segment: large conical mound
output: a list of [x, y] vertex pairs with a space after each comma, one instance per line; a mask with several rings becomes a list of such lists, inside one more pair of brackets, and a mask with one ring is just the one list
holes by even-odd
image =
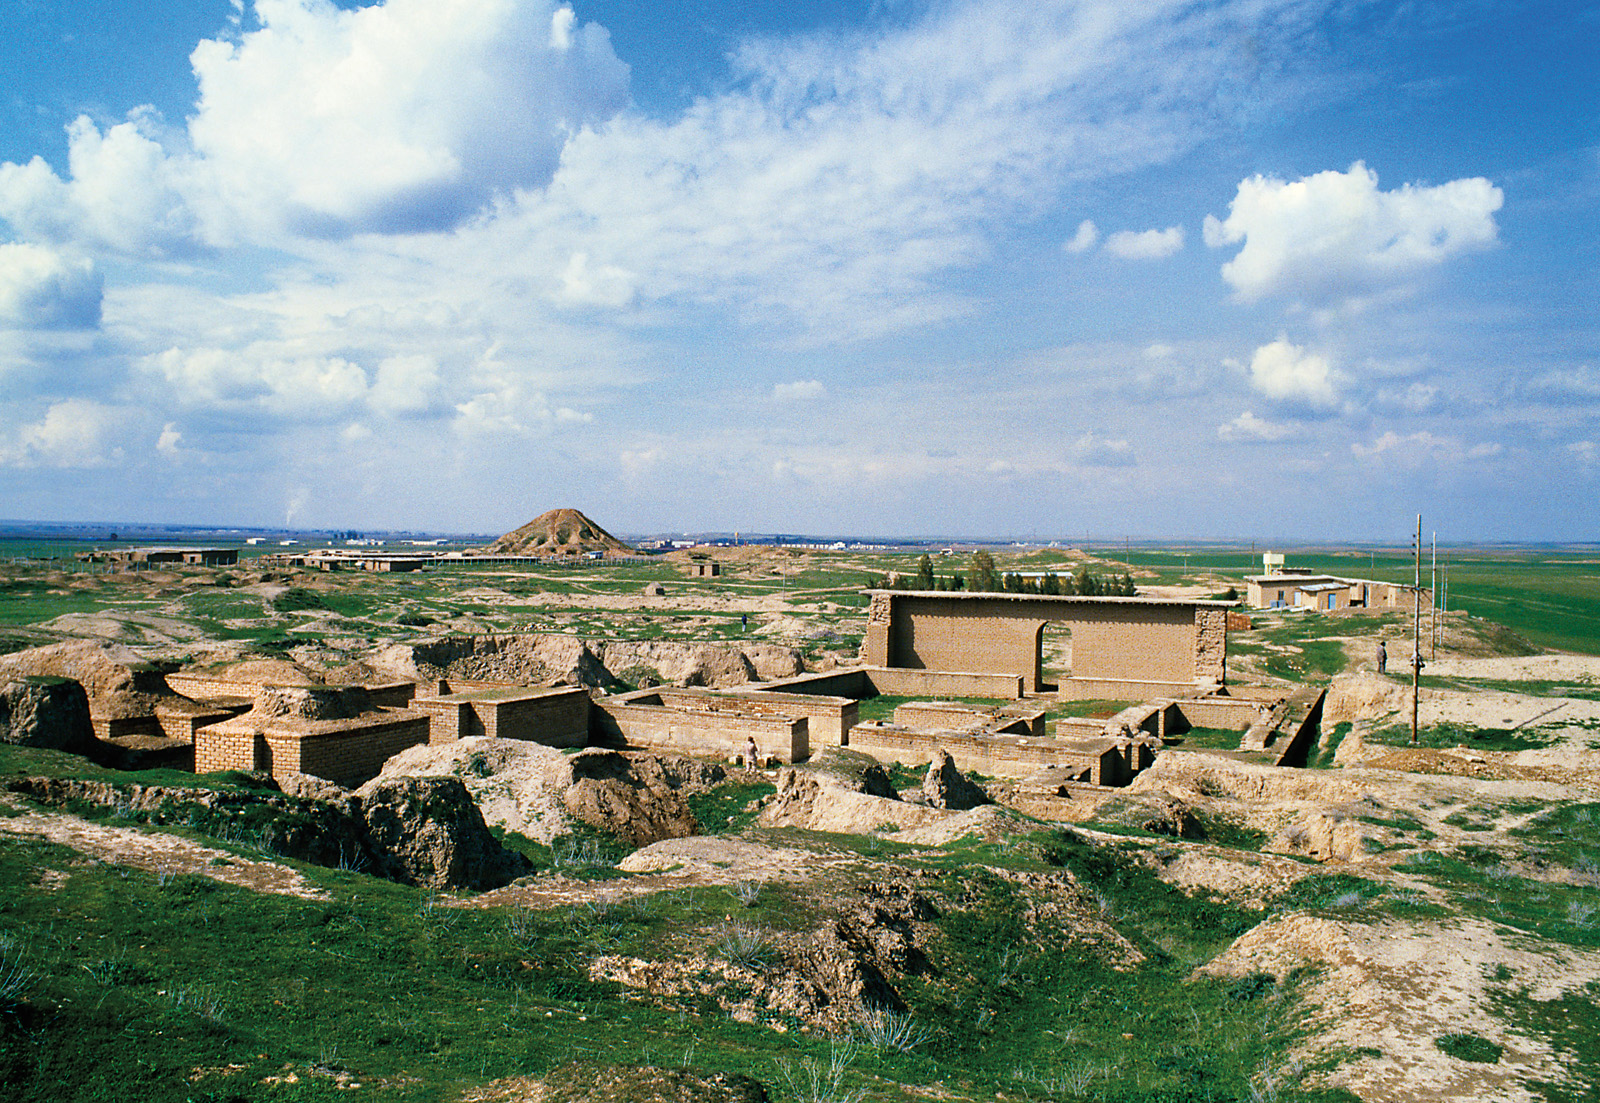
[[598, 552], [608, 555], [632, 554], [634, 550], [578, 510], [558, 508], [546, 512], [527, 524], [501, 537], [485, 550], [490, 554], [556, 556]]

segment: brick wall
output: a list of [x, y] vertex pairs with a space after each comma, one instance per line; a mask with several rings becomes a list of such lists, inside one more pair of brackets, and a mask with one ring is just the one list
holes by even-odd
[[992, 776], [1024, 778], [1050, 767], [1064, 767], [1089, 775], [1083, 779], [1097, 785], [1125, 783], [1126, 760], [1121, 750], [1108, 740], [1073, 743], [1000, 735], [980, 735], [968, 732], [919, 731], [878, 723], [859, 724], [850, 731], [849, 748], [871, 754], [882, 762], [922, 765], [930, 761], [938, 749], [944, 749], [960, 768]]
[[201, 773], [227, 769], [266, 770], [276, 777], [293, 772], [310, 774], [347, 786], [359, 785], [377, 775], [384, 761], [403, 750], [428, 741], [429, 717], [424, 713], [405, 710], [385, 710], [349, 720], [290, 722], [279, 718], [263, 721], [246, 715], [199, 729], [195, 734], [195, 771]]
[[722, 760], [743, 752], [747, 738], [754, 737], [761, 756], [773, 756], [787, 762], [802, 761], [810, 756], [809, 727], [805, 717], [786, 718], [755, 716], [727, 710], [683, 710], [666, 706], [656, 691], [638, 691], [630, 694], [594, 700], [592, 718], [594, 732], [603, 738], [620, 739], [630, 745], [665, 749], [685, 753], [712, 754]]
[[441, 744], [479, 736], [530, 741], [557, 747], [580, 747], [588, 744], [590, 699], [587, 690], [575, 687], [533, 688], [500, 686], [415, 699], [412, 706], [432, 717], [428, 743]]
[[956, 595], [878, 591], [871, 596], [864, 654], [870, 667], [1016, 674], [1031, 691], [1040, 688], [1040, 641], [1046, 623], [1064, 623], [1072, 632], [1072, 676], [1078, 678], [1188, 683], [1223, 680], [1226, 649], [1226, 605], [1162, 599], [1041, 597], [989, 594]]

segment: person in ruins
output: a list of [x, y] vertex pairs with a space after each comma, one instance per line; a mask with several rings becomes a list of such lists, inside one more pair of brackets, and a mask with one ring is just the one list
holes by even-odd
[[1380, 674], [1386, 674], [1387, 656], [1387, 651], [1384, 643], [1381, 640], [1377, 649], [1377, 672]]
[[745, 765], [747, 769], [757, 769], [759, 762], [759, 755], [758, 748], [753, 736], [748, 736], [744, 751]]

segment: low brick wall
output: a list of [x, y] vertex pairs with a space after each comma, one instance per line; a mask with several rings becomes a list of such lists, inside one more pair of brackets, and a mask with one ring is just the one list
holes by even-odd
[[1186, 698], [1170, 703], [1170, 708], [1174, 709], [1189, 727], [1201, 727], [1246, 730], [1271, 709], [1257, 701], [1227, 697]]
[[1183, 698], [1207, 692], [1214, 688], [1215, 683], [1184, 683], [1137, 681], [1096, 678], [1064, 678], [1060, 681], [1056, 695], [1059, 700], [1148, 700], [1156, 698]]
[[871, 754], [882, 762], [920, 765], [929, 762], [940, 748], [946, 751], [961, 769], [1007, 778], [1029, 778], [1044, 769], [1064, 767], [1093, 784], [1126, 784], [1126, 756], [1112, 740], [1066, 742], [1014, 736], [963, 732], [914, 730], [881, 723], [860, 723], [850, 731], [849, 748]]
[[790, 763], [804, 760], [810, 756], [809, 728], [807, 718], [752, 715], [732, 708], [674, 708], [664, 702], [662, 691], [651, 689], [595, 700], [591, 714], [591, 733], [605, 740], [621, 740], [629, 745], [696, 754], [711, 754], [722, 760], [742, 754], [747, 740], [753, 737], [762, 757], [773, 756]]
[[878, 667], [856, 667], [821, 673], [803, 675], [759, 684], [760, 691], [772, 693], [800, 693], [865, 699], [879, 695], [945, 697], [983, 697], [1019, 700], [1023, 695], [1023, 678], [1007, 674], [978, 673]]
[[578, 687], [499, 687], [464, 691], [413, 700], [412, 706], [432, 717], [428, 742], [436, 745], [481, 736], [529, 741], [556, 747], [581, 747], [588, 743], [590, 698], [587, 691]]
[[746, 687], [736, 687], [726, 691], [669, 688], [661, 687], [660, 693], [664, 703], [676, 707], [700, 697], [734, 702], [737, 710], [748, 715], [790, 718], [803, 716], [808, 722], [809, 739], [812, 745], [842, 745], [849, 731], [858, 721], [859, 707], [857, 701], [848, 697], [813, 694], [777, 693]]
[[155, 707], [155, 715], [164, 736], [193, 744], [195, 733], [200, 729], [227, 720], [248, 710], [249, 704], [241, 703], [235, 707], [220, 708], [186, 704], [176, 707], [158, 703]]
[[984, 708], [962, 704], [958, 702], [916, 701], [895, 708], [894, 724], [912, 728], [939, 730], [959, 730], [974, 727], [993, 733], [1007, 733], [1039, 739], [1048, 738], [1044, 710], [1014, 707]]
[[386, 760], [401, 751], [428, 741], [429, 717], [424, 713], [405, 710], [385, 710], [346, 720], [287, 722], [278, 717], [268, 721], [252, 720], [248, 714], [200, 729], [195, 735], [195, 771], [201, 773], [223, 770], [266, 770], [276, 777], [295, 772], [310, 774], [346, 786], [357, 786], [377, 775]]

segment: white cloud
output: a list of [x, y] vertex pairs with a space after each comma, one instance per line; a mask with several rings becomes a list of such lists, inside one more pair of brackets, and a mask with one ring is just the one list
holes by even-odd
[[774, 384], [773, 397], [779, 401], [797, 401], [817, 399], [826, 395], [826, 387], [819, 380], [810, 380]]
[[11, 444], [0, 443], [0, 464], [21, 467], [58, 467], [77, 468], [97, 466], [116, 459], [121, 450], [107, 450], [108, 437], [120, 418], [118, 412], [97, 402], [81, 399], [66, 399], [50, 406], [41, 421], [21, 428]]
[[433, 406], [441, 382], [437, 363], [432, 357], [421, 355], [389, 357], [379, 364], [370, 394], [371, 405], [377, 411], [391, 415], [417, 414], [425, 412]]
[[69, 180], [63, 181], [37, 156], [26, 164], [0, 163], [0, 215], [24, 236], [38, 240], [127, 253], [162, 253], [185, 248], [195, 229], [195, 218], [183, 193], [192, 180], [190, 162], [169, 156], [163, 140], [172, 140], [158, 116], [147, 106], [132, 111], [127, 120], [102, 133], [88, 116], [79, 116], [66, 128], [69, 148]]
[[1460, 253], [1493, 245], [1498, 232], [1493, 215], [1502, 205], [1502, 192], [1483, 177], [1460, 179], [1435, 187], [1407, 184], [1395, 191], [1379, 191], [1377, 174], [1358, 161], [1348, 172], [1326, 171], [1292, 182], [1257, 175], [1241, 182], [1225, 222], [1207, 215], [1203, 239], [1211, 247], [1244, 243], [1242, 250], [1220, 270], [1240, 301], [1251, 302], [1270, 296], [1288, 296], [1316, 301], [1360, 294], [1399, 283]]
[[1099, 239], [1099, 232], [1093, 220], [1085, 219], [1079, 225], [1073, 237], [1063, 244], [1063, 249], [1069, 253], [1078, 254], [1084, 253], [1093, 247]]
[[256, 29], [200, 43], [190, 56], [200, 95], [185, 134], [166, 134], [145, 108], [103, 133], [86, 117], [69, 127], [71, 180], [61, 181], [42, 160], [0, 166], [0, 214], [28, 236], [83, 240], [126, 251], [166, 246], [196, 233], [211, 244], [272, 237], [283, 230], [316, 237], [450, 228], [513, 190], [547, 185], [570, 134], [611, 117], [626, 104], [628, 68], [613, 55], [607, 32], [595, 24], [576, 25], [571, 10], [546, 0], [392, 0], [346, 11], [325, 0], [255, 0]]
[[156, 448], [159, 453], [170, 458], [176, 457], [181, 450], [182, 434], [173, 422], [168, 422], [164, 426], [156, 441]]
[[1137, 461], [1131, 445], [1126, 439], [1107, 439], [1089, 431], [1078, 438], [1072, 448], [1072, 458], [1077, 465], [1088, 467], [1118, 467], [1131, 466]]
[[1332, 406], [1336, 401], [1335, 384], [1338, 377], [1326, 358], [1289, 342], [1285, 336], [1255, 350], [1249, 367], [1251, 385], [1264, 395], [1279, 400], [1304, 402], [1314, 406]]
[[367, 377], [359, 366], [340, 357], [305, 356], [288, 357], [265, 345], [237, 351], [211, 348], [184, 351], [176, 348], [145, 358], [144, 370], [167, 381], [176, 402], [189, 406], [241, 407], [317, 421], [336, 416], [368, 395]]
[[1492, 458], [1504, 452], [1503, 446], [1496, 442], [1484, 442], [1468, 446], [1456, 438], [1437, 435], [1424, 430], [1408, 434], [1398, 434], [1391, 430], [1385, 432], [1369, 445], [1357, 441], [1351, 444], [1351, 451], [1356, 457], [1367, 458], [1388, 456], [1405, 465], [1414, 465], [1428, 459], [1451, 463]]
[[1376, 405], [1413, 414], [1424, 413], [1435, 407], [1438, 402], [1438, 390], [1435, 386], [1418, 382], [1414, 382], [1402, 390], [1387, 388], [1380, 389], [1373, 398]]
[[1567, 445], [1567, 449], [1581, 465], [1587, 468], [1596, 464], [1600, 459], [1600, 443], [1588, 440], [1573, 441]]
[[1182, 250], [1186, 234], [1181, 226], [1174, 226], [1163, 230], [1153, 229], [1139, 232], [1119, 231], [1108, 236], [1104, 246], [1104, 250], [1122, 259], [1162, 259]]
[[1233, 420], [1217, 427], [1217, 437], [1224, 441], [1237, 443], [1246, 442], [1267, 442], [1280, 440], [1293, 435], [1295, 431], [1292, 425], [1276, 423], [1256, 416], [1252, 411], [1246, 410]]
[[23, 243], [0, 244], [0, 326], [24, 329], [86, 329], [99, 326], [104, 281], [91, 261], [83, 258], [69, 259], [51, 248]]
[[562, 286], [558, 294], [560, 300], [572, 304], [617, 307], [625, 306], [634, 298], [636, 278], [634, 274], [618, 266], [601, 264], [591, 266], [588, 253], [576, 250], [571, 256], [562, 277]]

